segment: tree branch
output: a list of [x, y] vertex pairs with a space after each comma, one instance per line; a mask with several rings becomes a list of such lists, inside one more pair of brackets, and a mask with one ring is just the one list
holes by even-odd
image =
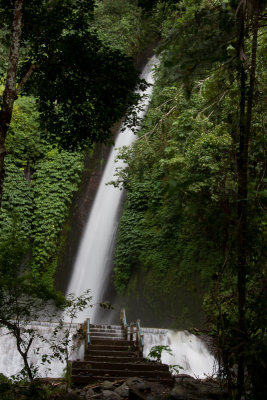
[[36, 64], [32, 64], [29, 69], [27, 73], [25, 75], [21, 81], [18, 85], [16, 91], [16, 96], [20, 93], [26, 83], [36, 68], [38, 68], [38, 65]]
[[176, 106], [173, 107], [165, 114], [164, 115], [160, 120], [154, 127], [152, 130], [141, 136], [136, 140], [144, 139], [143, 138], [150, 135], [154, 133], [158, 126], [162, 123], [164, 118], [169, 116], [176, 108]]

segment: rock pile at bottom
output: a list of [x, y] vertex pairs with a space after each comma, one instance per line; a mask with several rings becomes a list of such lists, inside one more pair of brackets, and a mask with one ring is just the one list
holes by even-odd
[[222, 390], [216, 381], [212, 381], [195, 379], [187, 375], [181, 374], [176, 376], [174, 386], [172, 387], [167, 386], [153, 382], [149, 382], [136, 377], [125, 380], [117, 381], [105, 381], [97, 384], [93, 384], [80, 388], [71, 389], [68, 394], [61, 395], [57, 400], [127, 400], [165, 400], [223, 400], [228, 398], [226, 392]]

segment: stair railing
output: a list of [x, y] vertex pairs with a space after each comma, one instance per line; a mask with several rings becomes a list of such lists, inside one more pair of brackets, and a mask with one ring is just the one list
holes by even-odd
[[90, 318], [87, 318], [86, 323], [86, 348], [88, 348], [88, 346], [89, 346], [91, 342], [90, 337]]
[[120, 318], [120, 322], [122, 327], [123, 327], [126, 338], [127, 340], [128, 332], [128, 326], [127, 322], [125, 309], [121, 309]]
[[128, 340], [128, 334], [129, 336], [129, 340], [133, 341], [134, 339], [134, 333], [135, 335], [135, 339], [136, 347], [138, 348], [139, 356], [142, 357], [143, 355], [144, 343], [144, 339], [140, 324], [140, 320], [137, 320], [136, 323], [132, 322], [131, 321], [130, 325], [127, 324], [126, 315], [125, 309], [122, 309], [120, 315], [120, 321], [125, 333], [126, 340]]
[[140, 356], [143, 356], [144, 342], [143, 334], [141, 328], [140, 324], [140, 320], [137, 320], [136, 325], [136, 343], [138, 347]]

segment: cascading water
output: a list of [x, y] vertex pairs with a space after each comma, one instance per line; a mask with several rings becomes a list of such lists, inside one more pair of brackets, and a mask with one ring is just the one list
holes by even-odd
[[[82, 239], [68, 288], [66, 293], [74, 293], [77, 297], [84, 291], [89, 288], [93, 299], [93, 304], [102, 301], [101, 296], [105, 279], [105, 274], [108, 273], [112, 251], [118, 223], [118, 212], [123, 192], [106, 183], [113, 180], [116, 168], [123, 165], [122, 161], [115, 162], [119, 147], [128, 146], [132, 144], [136, 137], [128, 127], [120, 131], [117, 137], [114, 147], [111, 152], [104, 171], [89, 217]], [[141, 102], [141, 109], [138, 113], [138, 117], [141, 121], [147, 110], [152, 91], [153, 77], [153, 66], [157, 60], [154, 56], [147, 64], [142, 73], [141, 78], [151, 84], [143, 94]], [[90, 314], [87, 309], [78, 316], [78, 320], [82, 322], [89, 316], [94, 323], [96, 315], [95, 308], [92, 308]]]
[[[38, 368], [38, 374], [41, 376], [59, 377], [63, 375], [63, 370], [66, 365], [57, 359], [51, 360], [51, 364], [46, 363], [42, 364], [41, 359], [40, 355], [52, 355], [50, 344], [50, 341], [52, 337], [53, 330], [59, 324], [51, 322], [42, 322], [38, 321], [27, 325], [27, 329], [31, 328], [47, 341], [43, 341], [36, 337], [33, 342], [29, 352], [29, 361], [33, 364], [35, 368]], [[24, 366], [22, 358], [17, 350], [15, 338], [9, 334], [6, 328], [0, 328], [0, 372], [7, 376], [11, 376], [19, 373]], [[70, 342], [69, 350], [73, 359], [83, 358], [84, 346], [82, 342], [81, 343], [76, 341], [75, 336], [80, 325], [75, 323], [73, 323], [70, 327], [68, 323], [64, 323], [61, 334], [57, 337], [64, 339], [65, 330], [70, 330], [71, 344]], [[75, 352], [71, 353], [72, 343], [75, 348]], [[36, 354], [37, 348], [40, 348], [40, 354]]]
[[208, 350], [204, 342], [194, 335], [186, 331], [175, 331], [164, 329], [158, 329], [144, 328], [142, 329], [144, 336], [144, 355], [146, 358], [153, 346], [168, 346], [171, 350], [172, 354], [163, 351], [161, 361], [166, 364], [176, 366], [180, 373], [187, 374], [201, 379], [215, 374], [217, 369], [217, 365], [215, 360]]

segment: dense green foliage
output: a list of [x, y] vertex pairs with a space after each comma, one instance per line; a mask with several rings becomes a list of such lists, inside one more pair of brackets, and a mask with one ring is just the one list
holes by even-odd
[[[64, 1], [47, 8], [46, 2], [30, 4], [25, 3], [20, 72], [21, 77], [33, 62], [39, 65], [28, 81], [23, 94], [16, 99], [11, 123], [6, 140], [5, 180], [0, 221], [0, 251], [7, 256], [13, 251], [13, 237], [19, 238], [23, 250], [19, 257], [25, 260], [24, 264], [28, 266], [36, 281], [41, 281], [52, 290], [54, 283], [53, 278], [56, 268], [59, 249], [64, 239], [61, 230], [67, 231], [66, 221], [74, 193], [78, 190], [84, 159], [84, 152], [81, 148], [81, 144], [92, 147], [93, 142], [111, 140], [109, 128], [125, 111], [128, 104], [134, 101], [135, 97], [129, 90], [135, 86], [136, 76], [129, 55], [134, 56], [144, 43], [141, 37], [141, 9], [127, 2], [113, 2], [112, 8], [108, 1], [99, 3], [93, 19], [94, 2], [75, 2], [75, 7], [71, 7], [72, 2]], [[1, 32], [2, 51], [0, 63], [1, 83], [3, 84], [8, 61], [9, 23], [11, 16], [8, 3], [1, 4], [1, 16], [4, 26]], [[113, 41], [104, 39], [110, 36], [111, 23], [116, 9], [116, 31], [111, 35]], [[57, 143], [64, 147], [79, 148], [75, 151], [61, 150]], [[137, 22], [140, 26], [140, 30], [135, 30]], [[121, 39], [120, 34], [124, 28], [125, 32]], [[133, 31], [136, 39], [129, 43], [133, 36]], [[130, 16], [130, 10], [136, 17]]]
[[38, 115], [34, 99], [27, 97], [21, 97], [17, 103], [8, 138], [7, 145], [9, 152], [6, 163], [6, 175], [1, 216], [1, 252], [8, 247], [10, 252], [12, 247], [8, 240], [16, 231], [16, 237], [25, 243], [26, 253], [28, 252], [28, 257], [32, 257], [32, 271], [35, 278], [43, 278], [49, 287], [53, 288], [53, 275], [55, 271], [59, 235], [63, 224], [68, 214], [73, 192], [78, 189], [79, 178], [83, 167], [83, 153], [72, 153], [65, 151], [59, 152], [40, 138], [41, 133], [38, 121]]
[[[249, 371], [255, 398], [263, 399], [265, 386], [261, 384], [266, 366], [266, 317], [263, 312], [266, 286], [266, 209], [264, 203], [266, 196], [265, 184], [266, 118], [266, 28], [259, 26], [257, 57], [255, 94], [252, 101], [252, 64], [256, 62], [252, 55], [252, 40], [257, 36], [250, 29], [257, 19], [253, 13], [256, 2], [252, 4], [245, 15], [246, 33], [242, 36], [240, 17], [237, 11], [238, 1], [185, 1], [176, 5], [159, 2], [155, 18], [162, 22], [161, 63], [151, 105], [138, 139], [132, 149], [121, 153], [128, 166], [118, 173], [118, 184], [124, 185], [128, 192], [117, 243], [114, 280], [117, 290], [131, 299], [141, 294], [142, 299], [157, 322], [179, 327], [198, 322], [190, 308], [191, 322], [187, 318], [188, 307], [198, 309], [199, 304], [189, 305], [196, 293], [205, 294], [205, 306], [211, 330], [218, 339], [222, 364], [222, 376], [227, 376], [230, 393], [234, 394], [235, 380], [233, 365], [238, 364], [237, 398], [241, 397], [244, 366]], [[243, 140], [243, 126], [250, 133], [248, 145], [248, 168], [242, 161], [246, 156]], [[181, 286], [185, 304], [184, 309], [179, 297]], [[242, 51], [240, 57], [240, 35], [244, 40]], [[251, 124], [249, 115], [251, 104], [253, 109]], [[260, 3], [259, 13], [264, 11], [264, 4]], [[184, 296], [184, 288], [188, 288], [189, 296]], [[248, 175], [248, 184], [243, 177]], [[245, 193], [245, 198], [240, 197], [240, 193]], [[165, 312], [165, 321], [161, 316]]]
[[143, 34], [143, 17], [141, 8], [137, 7], [132, 3], [121, 0], [108, 0], [97, 2], [97, 6], [95, 12], [94, 24], [102, 41], [107, 42], [110, 46], [120, 50], [127, 55], [132, 56], [136, 54], [140, 50], [142, 39], [141, 35]]

